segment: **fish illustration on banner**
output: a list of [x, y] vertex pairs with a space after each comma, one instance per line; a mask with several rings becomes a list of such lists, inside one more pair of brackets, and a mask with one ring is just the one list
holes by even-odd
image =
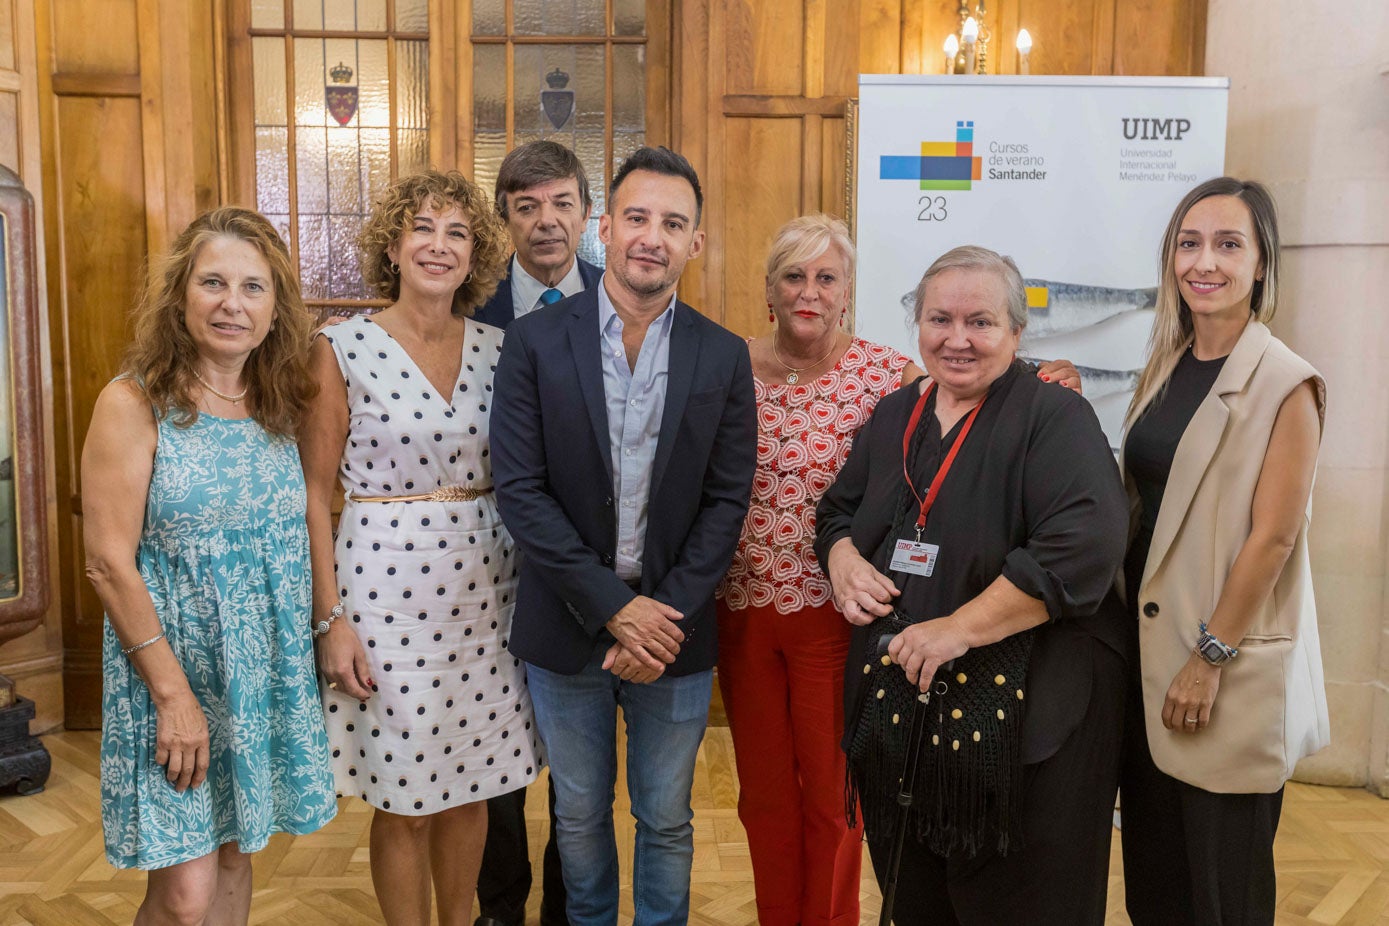
[[328, 72], [333, 82], [325, 86], [325, 100], [328, 111], [340, 126], [346, 126], [353, 118], [357, 111], [359, 96], [359, 88], [351, 83], [354, 73], [353, 69], [341, 61]]

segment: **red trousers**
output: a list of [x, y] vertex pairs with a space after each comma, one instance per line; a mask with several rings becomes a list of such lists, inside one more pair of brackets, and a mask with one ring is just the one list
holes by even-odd
[[845, 812], [845, 757], [842, 751], [844, 668], [851, 628], [831, 603], [784, 616], [771, 607], [731, 611], [720, 602], [718, 679], [731, 730], [740, 787], [738, 814], [747, 832], [760, 926], [854, 926], [858, 925], [862, 830], [848, 827]]

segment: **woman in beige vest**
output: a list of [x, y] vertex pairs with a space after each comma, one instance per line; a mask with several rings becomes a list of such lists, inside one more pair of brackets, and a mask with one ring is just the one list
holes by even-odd
[[1122, 779], [1123, 843], [1128, 912], [1135, 926], [1178, 923], [1217, 926], [1273, 923], [1275, 900], [1273, 845], [1285, 783], [1299, 759], [1327, 745], [1329, 729], [1306, 539], [1313, 481], [1325, 407], [1325, 383], [1316, 371], [1264, 327], [1276, 306], [1279, 255], [1275, 208], [1265, 188], [1256, 183], [1218, 177], [1193, 189], [1178, 206], [1162, 240], [1161, 285], [1150, 355], [1131, 408], [1121, 463], [1131, 502], [1132, 538], [1123, 576], [1136, 624], [1138, 671], [1132, 673]]

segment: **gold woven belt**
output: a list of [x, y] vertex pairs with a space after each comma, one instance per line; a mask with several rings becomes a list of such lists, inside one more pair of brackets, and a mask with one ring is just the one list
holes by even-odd
[[354, 494], [348, 495], [351, 500], [357, 502], [377, 502], [381, 503], [426, 501], [439, 502], [460, 502], [473, 501], [493, 491], [493, 486], [475, 487], [445, 486], [428, 493], [408, 495], [388, 496], [362, 496]]

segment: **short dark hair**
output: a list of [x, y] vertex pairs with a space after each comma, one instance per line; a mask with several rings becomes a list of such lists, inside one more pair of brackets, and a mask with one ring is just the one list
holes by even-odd
[[696, 201], [695, 227], [699, 226], [702, 214], [703, 196], [697, 173], [686, 158], [666, 147], [644, 147], [638, 149], [624, 160], [612, 180], [609, 192], [608, 209], [610, 214], [616, 200], [619, 187], [630, 173], [639, 170], [683, 178], [689, 182], [693, 189]]
[[587, 175], [577, 155], [569, 148], [551, 140], [540, 140], [520, 145], [508, 153], [501, 163], [495, 186], [495, 200], [497, 213], [503, 220], [508, 219], [507, 194], [520, 192], [544, 183], [572, 178], [576, 179], [585, 213], [591, 209], [592, 201]]

